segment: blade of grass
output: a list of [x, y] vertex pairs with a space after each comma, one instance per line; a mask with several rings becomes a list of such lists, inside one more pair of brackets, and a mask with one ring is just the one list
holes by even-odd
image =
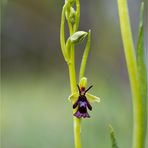
[[144, 28], [143, 24], [144, 20], [144, 4], [143, 2], [141, 3], [140, 16], [139, 31], [137, 45], [137, 62], [138, 74], [140, 89], [141, 94], [143, 103], [143, 106], [145, 123], [144, 127], [145, 135], [146, 137], [147, 125], [147, 82], [146, 65], [145, 55], [144, 44]]
[[109, 124], [109, 129], [111, 142], [112, 144], [112, 148], [118, 148], [117, 142], [116, 139], [114, 130], [112, 126], [110, 125]]

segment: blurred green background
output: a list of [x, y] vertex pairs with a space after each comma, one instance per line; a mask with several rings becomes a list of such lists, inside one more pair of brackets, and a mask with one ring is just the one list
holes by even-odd
[[[1, 141], [1, 148], [74, 148], [73, 134], [72, 105], [67, 99], [70, 94], [69, 79], [67, 67], [61, 52], [59, 39], [60, 17], [64, 0], [3, 0], [2, 7], [1, 32], [2, 54], [1, 58], [2, 64], [2, 92]], [[101, 98], [100, 104], [93, 104], [93, 111], [90, 112], [91, 118], [82, 121], [82, 140], [83, 148], [110, 148], [111, 144], [108, 129], [108, 124], [112, 124], [115, 130], [119, 147], [122, 148], [131, 148], [132, 140], [132, 107], [131, 96], [126, 66], [121, 38], [116, 0], [85, 0], [81, 1], [81, 18], [79, 30], [87, 31], [91, 28], [92, 35], [91, 49], [87, 65], [86, 73], [89, 85], [93, 84], [94, 86], [91, 92]], [[128, 2], [134, 41], [136, 43], [138, 31], [137, 33], [139, 14], [140, 0], [129, 0]], [[76, 46], [76, 68], [78, 72], [85, 43]]]

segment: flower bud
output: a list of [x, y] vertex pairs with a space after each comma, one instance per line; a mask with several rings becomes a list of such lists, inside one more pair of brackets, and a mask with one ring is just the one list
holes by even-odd
[[69, 40], [70, 38], [71, 43], [79, 43], [83, 41], [87, 35], [88, 33], [84, 31], [79, 31], [75, 32], [72, 36], [70, 36]]
[[70, 10], [70, 14], [69, 18], [71, 23], [74, 24], [75, 22], [76, 13], [73, 7], [71, 7]]

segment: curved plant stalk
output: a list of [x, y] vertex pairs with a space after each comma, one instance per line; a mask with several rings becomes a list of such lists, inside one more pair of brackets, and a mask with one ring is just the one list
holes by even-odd
[[132, 93], [133, 109], [133, 148], [144, 148], [145, 142], [145, 112], [144, 114], [145, 109], [144, 109], [142, 96], [140, 90], [140, 83], [138, 74], [138, 70], [137, 66], [136, 57], [134, 51], [135, 51], [133, 42], [130, 24], [128, 9], [127, 0], [118, 0], [118, 7], [120, 23], [122, 37], [124, 48], [124, 49], [126, 60], [128, 71], [131, 88]]

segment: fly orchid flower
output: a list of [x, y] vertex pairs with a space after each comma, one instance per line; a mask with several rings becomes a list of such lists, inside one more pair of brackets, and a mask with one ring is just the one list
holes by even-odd
[[88, 93], [87, 94], [88, 90], [89, 90], [93, 87], [91, 85], [90, 87], [86, 89], [87, 83], [87, 78], [83, 77], [80, 81], [80, 85], [77, 85], [78, 89], [78, 92], [74, 94], [73, 94], [68, 98], [74, 103], [73, 105], [73, 109], [76, 109], [76, 113], [75, 111], [74, 116], [76, 116], [78, 118], [90, 118], [90, 116], [87, 111], [87, 107], [91, 112], [92, 108], [92, 105], [91, 107], [90, 102], [94, 102], [95, 101], [100, 102], [100, 98], [97, 97]]

